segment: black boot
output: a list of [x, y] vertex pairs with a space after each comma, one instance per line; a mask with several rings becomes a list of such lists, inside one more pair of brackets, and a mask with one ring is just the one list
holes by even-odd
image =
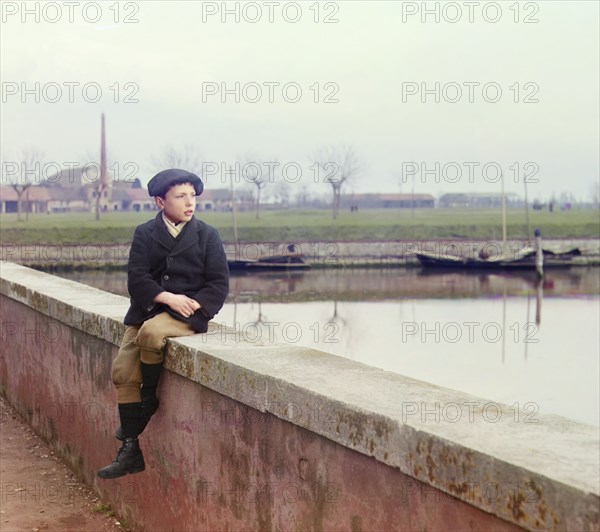
[[97, 476], [106, 479], [112, 479], [127, 475], [144, 471], [145, 465], [143, 455], [139, 446], [139, 442], [137, 438], [126, 438], [118, 452], [114, 461], [109, 465], [102, 468], [97, 471]]
[[[158, 383], [162, 369], [163, 363], [150, 365], [150, 364], [141, 363], [142, 380], [143, 384], [141, 389], [142, 407], [142, 412], [138, 434], [141, 434], [145, 429], [151, 418], [158, 409], [159, 403], [156, 393]], [[123, 442], [124, 436], [122, 426], [115, 431], [115, 437]]]

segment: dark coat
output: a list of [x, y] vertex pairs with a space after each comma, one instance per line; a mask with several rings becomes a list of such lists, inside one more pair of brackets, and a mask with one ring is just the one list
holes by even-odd
[[[176, 239], [166, 229], [161, 210], [155, 219], [140, 225], [136, 228], [130, 252], [128, 267], [128, 290], [131, 297], [131, 305], [124, 319], [125, 325], [138, 325], [163, 311], [167, 311], [175, 318], [188, 323], [198, 332], [207, 332], [208, 320], [213, 318], [223, 306], [229, 290], [229, 272], [223, 245], [217, 230], [194, 217], [187, 223]], [[187, 319], [166, 305], [154, 303], [154, 298], [163, 291], [185, 295], [197, 301], [202, 307]]]

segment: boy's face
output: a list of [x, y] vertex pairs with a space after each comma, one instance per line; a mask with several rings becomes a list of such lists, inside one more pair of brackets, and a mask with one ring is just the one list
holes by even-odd
[[193, 185], [189, 183], [175, 185], [168, 190], [164, 199], [156, 196], [155, 200], [158, 207], [163, 210], [165, 216], [173, 223], [186, 222], [192, 219], [195, 210], [196, 202], [195, 190]]

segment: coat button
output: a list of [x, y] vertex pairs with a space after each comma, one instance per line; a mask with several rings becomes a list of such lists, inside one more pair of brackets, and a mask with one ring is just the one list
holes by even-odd
[[165, 280], [169, 280], [169, 276], [168, 275], [164, 275], [163, 279]]

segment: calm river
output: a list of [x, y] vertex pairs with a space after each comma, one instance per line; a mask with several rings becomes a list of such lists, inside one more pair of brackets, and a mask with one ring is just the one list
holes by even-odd
[[[533, 276], [521, 274], [465, 273], [425, 273], [420, 269], [316, 270], [299, 273], [266, 273], [232, 276], [228, 301], [215, 320], [235, 327], [240, 338], [253, 342], [285, 342], [312, 347], [359, 362], [479, 396], [511, 406], [524, 408], [532, 421], [539, 414], [557, 414], [595, 425], [600, 425], [600, 333], [600, 270], [596, 268], [574, 269], [567, 271], [548, 271], [542, 285], [536, 286]], [[127, 295], [125, 272], [86, 271], [82, 272], [60, 272], [55, 274], [121, 295]]]

